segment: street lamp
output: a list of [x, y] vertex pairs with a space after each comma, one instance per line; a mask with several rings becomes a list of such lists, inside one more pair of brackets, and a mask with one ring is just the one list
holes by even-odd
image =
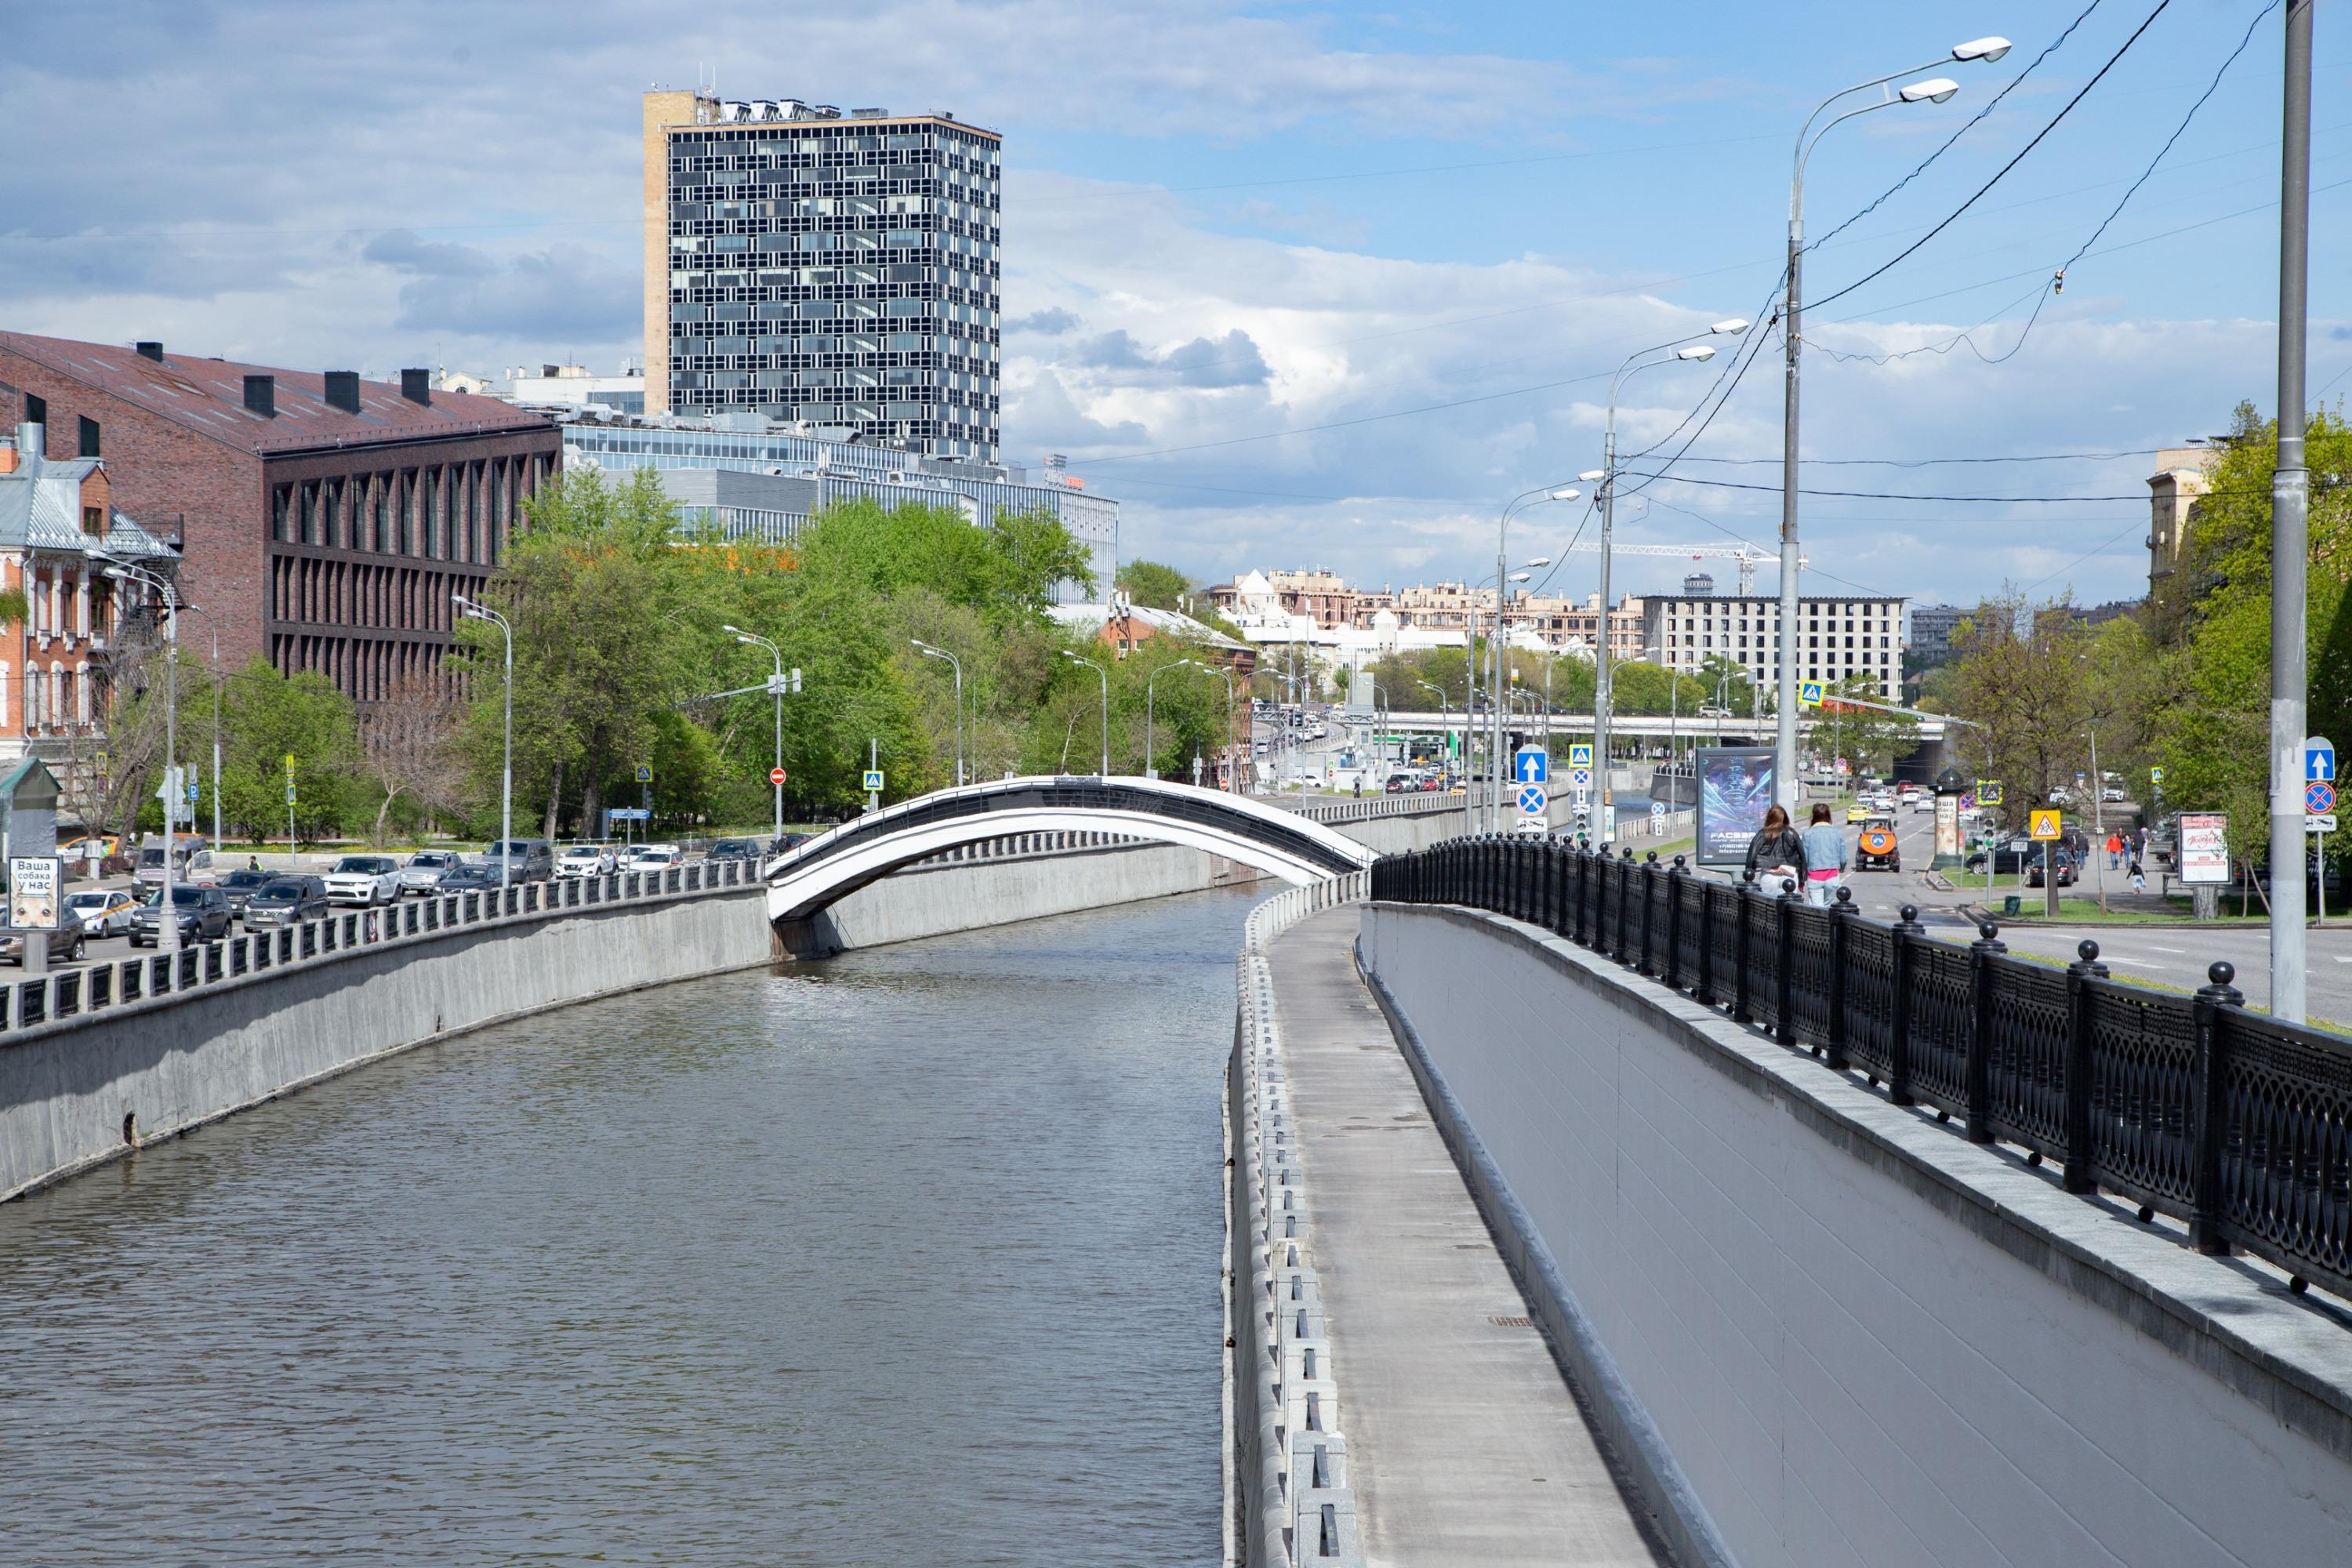
[[513, 847], [511, 833], [512, 740], [511, 732], [513, 640], [510, 623], [499, 612], [459, 595], [453, 595], [453, 604], [465, 617], [495, 623], [504, 637], [503, 751], [501, 807], [501, 837], [499, 858], [499, 883], [503, 898], [509, 885]]
[[1153, 690], [1157, 679], [1170, 670], [1186, 667], [1206, 670], [1209, 667], [1194, 659], [1185, 658], [1173, 661], [1152, 671], [1147, 679], [1147, 730], [1145, 761], [1145, 776], [1155, 780], [1158, 776], [1153, 742]]
[[[1526, 490], [1507, 502], [1498, 518], [1496, 569], [1497, 601], [1494, 626], [1496, 635], [1490, 637], [1490, 686], [1498, 691], [1503, 684], [1504, 655], [1500, 638], [1507, 593], [1502, 583], [1507, 571], [1507, 524], [1518, 511], [1545, 504], [1573, 501], [1582, 493], [1570, 485], [1547, 485]], [[1501, 742], [1500, 707], [1497, 703], [1492, 746], [1498, 756]], [[1500, 815], [1499, 778], [1489, 773], [1495, 795], [1494, 811]], [[1551, 564], [1549, 556], [1531, 560], [1527, 565], [1538, 569]], [[1475, 595], [1465, 616], [1475, 619]], [[1465, 697], [1465, 729], [1470, 703]], [[1467, 749], [1465, 734], [1465, 761], [1466, 765]]]
[[[774, 668], [771, 688], [774, 707], [774, 771], [782, 772], [782, 697], [786, 688], [780, 647], [772, 640], [730, 625], [722, 625], [722, 630], [733, 636], [738, 644], [761, 647], [771, 652]], [[773, 838], [782, 838], [782, 784], [772, 775], [772, 787], [773, 797]]]
[[136, 581], [161, 591], [166, 605], [167, 671], [166, 742], [164, 773], [164, 843], [157, 928], [159, 947], [175, 951], [182, 946], [176, 910], [173, 869], [173, 824], [177, 805], [170, 786], [176, 760], [176, 679], [178, 601], [175, 588], [169, 577], [140, 568], [121, 560], [93, 551], [98, 559], [110, 561], [104, 574], [119, 582]]
[[[1774, 792], [1779, 802], [1792, 811], [1797, 804], [1797, 671], [1800, 558], [1798, 479], [1799, 448], [1803, 172], [1812, 147], [1828, 130], [1853, 117], [1898, 103], [1946, 102], [1958, 91], [1958, 84], [1946, 77], [1906, 84], [1897, 93], [1885, 92], [1885, 84], [1947, 63], [1941, 58], [1843, 89], [1822, 100], [1801, 124], [1792, 161], [1784, 307], [1784, 436], [1779, 630]], [[1989, 37], [1966, 41], [1948, 51], [1951, 61], [1992, 63], [2006, 56], [2011, 46], [2006, 38]], [[1813, 121], [1838, 99], [1874, 87], [1882, 89], [1882, 99], [1842, 113], [1813, 132]]]
[[956, 762], [956, 782], [959, 788], [965, 784], [965, 755], [963, 737], [963, 704], [960, 660], [953, 654], [915, 638], [909, 638], [912, 644], [923, 657], [950, 662], [953, 673], [955, 701]]
[[1101, 683], [1102, 747], [1100, 776], [1107, 780], [1111, 776], [1108, 745], [1108, 685], [1107, 671], [1104, 667], [1065, 649], [1062, 653], [1065, 658], [1095, 670]]
[[1612, 700], [1610, 627], [1614, 503], [1618, 479], [1614, 439], [1614, 423], [1620, 389], [1626, 378], [1645, 369], [1679, 363], [1706, 363], [1717, 354], [1714, 346], [1700, 340], [1714, 335], [1736, 336], [1745, 332], [1750, 323], [1738, 317], [1715, 322], [1705, 331], [1640, 350], [1627, 356], [1612, 377], [1604, 426], [1604, 465], [1589, 476], [1601, 481], [1600, 604], [1595, 670], [1594, 762], [1598, 774], [1601, 828], [1599, 842], [1605, 847], [1614, 839], [1615, 818], [1609, 749]]

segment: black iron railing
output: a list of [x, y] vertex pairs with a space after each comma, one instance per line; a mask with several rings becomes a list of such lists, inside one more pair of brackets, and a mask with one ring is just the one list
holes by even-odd
[[1380, 860], [1370, 875], [1374, 900], [1470, 905], [1540, 925], [1883, 1088], [1895, 1104], [1928, 1106], [1977, 1142], [2007, 1142], [2061, 1167], [2066, 1191], [2117, 1194], [2138, 1205], [2143, 1221], [2159, 1211], [2187, 1220], [2191, 1245], [2212, 1254], [2241, 1248], [2286, 1268], [2298, 1290], [2310, 1281], [2352, 1296], [2352, 1041], [2246, 1011], [2230, 963], [2216, 963], [2193, 997], [2162, 994], [2111, 981], [2091, 941], [2063, 971], [2011, 956], [1989, 921], [1967, 946], [1928, 938], [1907, 905], [1891, 926], [1862, 918], [1842, 889], [1834, 909], [1807, 907], [1786, 880], [1775, 890], [1697, 876], [1683, 865], [1615, 858], [1549, 841], [1474, 837]]

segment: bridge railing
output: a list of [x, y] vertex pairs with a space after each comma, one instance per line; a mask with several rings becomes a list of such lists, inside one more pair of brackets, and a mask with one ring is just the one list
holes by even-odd
[[404, 900], [381, 908], [339, 910], [317, 920], [190, 943], [185, 946], [0, 983], [0, 1033], [62, 1023], [113, 1008], [334, 960], [358, 950], [411, 942], [457, 928], [539, 921], [569, 911], [750, 889], [760, 884], [754, 862], [732, 859], [698, 862], [651, 872], [623, 872]]
[[2011, 956], [1990, 922], [1966, 946], [1927, 937], [1909, 905], [1891, 925], [1861, 917], [1842, 889], [1833, 909], [1806, 907], [1785, 879], [1776, 889], [1698, 877], [1684, 867], [1582, 851], [1559, 843], [1479, 837], [1381, 858], [1370, 872], [1373, 900], [1466, 905], [1544, 927], [1815, 1056], [1831, 1070], [1859, 1073], [1897, 1104], [1928, 1106], [1976, 1142], [2005, 1142], [2061, 1167], [2065, 1191], [2116, 1194], [2137, 1205], [2143, 1222], [2160, 1212], [2186, 1221], [2189, 1244], [2214, 1255], [2242, 1248], [2286, 1270], [2296, 1291], [2311, 1282], [2352, 1297], [2352, 1039], [2248, 1012], [2227, 963], [2211, 964], [2207, 986], [2186, 997], [2113, 982], [2089, 940], [2064, 970]]
[[1327, 825], [1385, 817], [1426, 815], [1436, 812], [1462, 810], [1462, 797], [1433, 792], [1402, 792], [1360, 797], [1307, 797], [1267, 795], [1253, 797], [1264, 804], [1295, 813], [1309, 820]]

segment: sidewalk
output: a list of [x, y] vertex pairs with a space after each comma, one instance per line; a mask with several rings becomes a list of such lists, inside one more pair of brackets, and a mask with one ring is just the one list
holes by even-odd
[[1305, 921], [1269, 949], [1300, 1155], [1317, 1194], [1317, 1258], [1333, 1356], [1345, 1394], [1350, 1472], [1368, 1562], [1400, 1564], [1662, 1564], [1670, 1561], [1601, 1451], [1430, 1116], [1411, 1072], [1352, 964], [1359, 911], [1346, 907]]

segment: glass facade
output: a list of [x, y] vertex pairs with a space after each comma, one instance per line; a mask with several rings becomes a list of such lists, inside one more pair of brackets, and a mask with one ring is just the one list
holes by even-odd
[[677, 414], [738, 412], [852, 427], [863, 440], [903, 439], [924, 454], [993, 462], [999, 451], [1001, 137], [940, 119], [864, 116], [679, 125], [667, 128], [668, 407]]

